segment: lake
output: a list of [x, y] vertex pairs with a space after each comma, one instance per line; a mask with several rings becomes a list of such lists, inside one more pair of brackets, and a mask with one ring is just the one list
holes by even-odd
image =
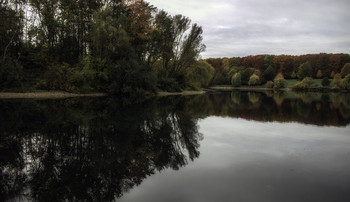
[[41, 99], [0, 99], [0, 201], [144, 201], [192, 201], [204, 202], [215, 201], [308, 201], [350, 201], [350, 94], [332, 93], [327, 94], [317, 93], [272, 92], [251, 92], [236, 91], [232, 92], [187, 96], [172, 96], [152, 98], [136, 104], [121, 99], [104, 97], [95, 98]]

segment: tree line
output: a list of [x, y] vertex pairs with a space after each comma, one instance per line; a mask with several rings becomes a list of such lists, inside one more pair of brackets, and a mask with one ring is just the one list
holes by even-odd
[[[333, 54], [321, 53], [319, 54], [311, 54], [298, 56], [286, 55], [260, 55], [243, 57], [221, 58], [209, 58], [205, 60], [216, 69], [213, 79], [210, 83], [212, 85], [232, 85], [236, 86], [245, 85], [251, 85], [251, 86], [263, 84], [272, 85], [269, 81], [274, 81], [275, 84], [284, 86], [279, 81], [286, 79], [297, 79], [302, 80], [307, 77], [310, 78], [340, 79], [346, 77], [350, 72], [350, 54]], [[350, 89], [348, 84], [347, 89]], [[350, 79], [350, 78], [343, 82], [343, 83]]]
[[204, 74], [213, 70], [205, 61], [198, 62], [199, 54], [206, 49], [202, 41], [202, 28], [183, 15], [173, 16], [163, 10], [159, 10], [149, 3], [142, 0], [88, 0], [0, 0], [0, 7], [0, 73], [0, 90], [62, 90], [72, 92], [105, 92], [115, 95], [133, 95], [140, 96], [160, 90], [175, 91], [187, 88], [197, 88], [204, 78], [195, 78], [199, 70]]

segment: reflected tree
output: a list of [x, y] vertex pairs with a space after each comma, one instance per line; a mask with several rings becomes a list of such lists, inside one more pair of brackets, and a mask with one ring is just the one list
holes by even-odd
[[128, 106], [124, 100], [120, 100], [101, 98], [80, 98], [56, 100], [0, 100], [0, 197], [5, 200], [10, 199], [42, 201], [56, 200], [63, 201], [111, 201], [121, 196], [127, 191], [138, 185], [148, 176], [167, 168], [180, 169], [199, 156], [199, 144], [203, 136], [198, 132], [197, 120], [212, 116], [232, 117], [265, 122], [296, 122], [317, 125], [347, 126], [350, 122], [350, 95], [341, 93], [323, 94], [300, 94], [293, 92], [259, 92], [249, 93], [241, 91], [235, 91], [230, 93], [198, 95], [194, 96], [173, 96], [156, 98]]
[[[183, 99], [172, 99], [150, 100], [131, 107], [125, 106], [117, 100], [104, 99], [78, 99], [56, 100], [22, 101], [1, 101], [1, 120], [5, 120], [1, 126], [0, 187], [0, 194], [3, 199], [9, 199], [13, 198], [21, 200], [21, 197], [42, 201], [56, 200], [61, 201], [111, 201], [123, 195], [123, 193], [140, 184], [146, 177], [166, 168], [178, 169], [186, 165], [199, 156], [199, 142], [203, 136], [198, 132], [197, 121], [185, 111]], [[10, 128], [7, 124], [17, 122], [15, 127]]]

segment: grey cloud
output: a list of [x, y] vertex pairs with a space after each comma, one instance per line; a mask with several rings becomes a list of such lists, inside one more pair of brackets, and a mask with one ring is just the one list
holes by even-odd
[[[296, 55], [309, 53], [332, 52], [337, 52], [349, 53], [350, 47], [350, 2], [346, 0], [264, 0], [223, 0], [217, 1], [207, 0], [203, 1], [193, 0], [188, 0], [187, 7], [177, 1], [169, 1], [161, 3], [165, 10], [171, 9], [173, 13], [180, 13], [184, 12], [197, 23], [203, 27], [204, 31], [203, 37], [207, 48], [206, 52], [201, 54], [203, 58], [212, 57], [225, 57], [240, 56], [260, 54], [291, 54]], [[161, 0], [151, 0], [151, 2], [157, 3]], [[217, 9], [213, 6], [217, 4]], [[190, 7], [195, 4], [194, 8]], [[207, 6], [211, 6], [210, 10]]]

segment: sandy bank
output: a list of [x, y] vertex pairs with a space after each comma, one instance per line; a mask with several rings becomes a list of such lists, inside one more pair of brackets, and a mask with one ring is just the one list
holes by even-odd
[[14, 93], [0, 92], [0, 99], [14, 99], [33, 98], [60, 98], [79, 97], [93, 97], [106, 96], [106, 94], [102, 93], [97, 93], [81, 94], [77, 94], [65, 92], [40, 92], [20, 93]]
[[203, 94], [206, 92], [204, 91], [190, 91], [174, 92], [168, 92], [160, 91], [159, 93], [158, 91], [158, 96], [162, 96], [177, 95], [194, 95]]

